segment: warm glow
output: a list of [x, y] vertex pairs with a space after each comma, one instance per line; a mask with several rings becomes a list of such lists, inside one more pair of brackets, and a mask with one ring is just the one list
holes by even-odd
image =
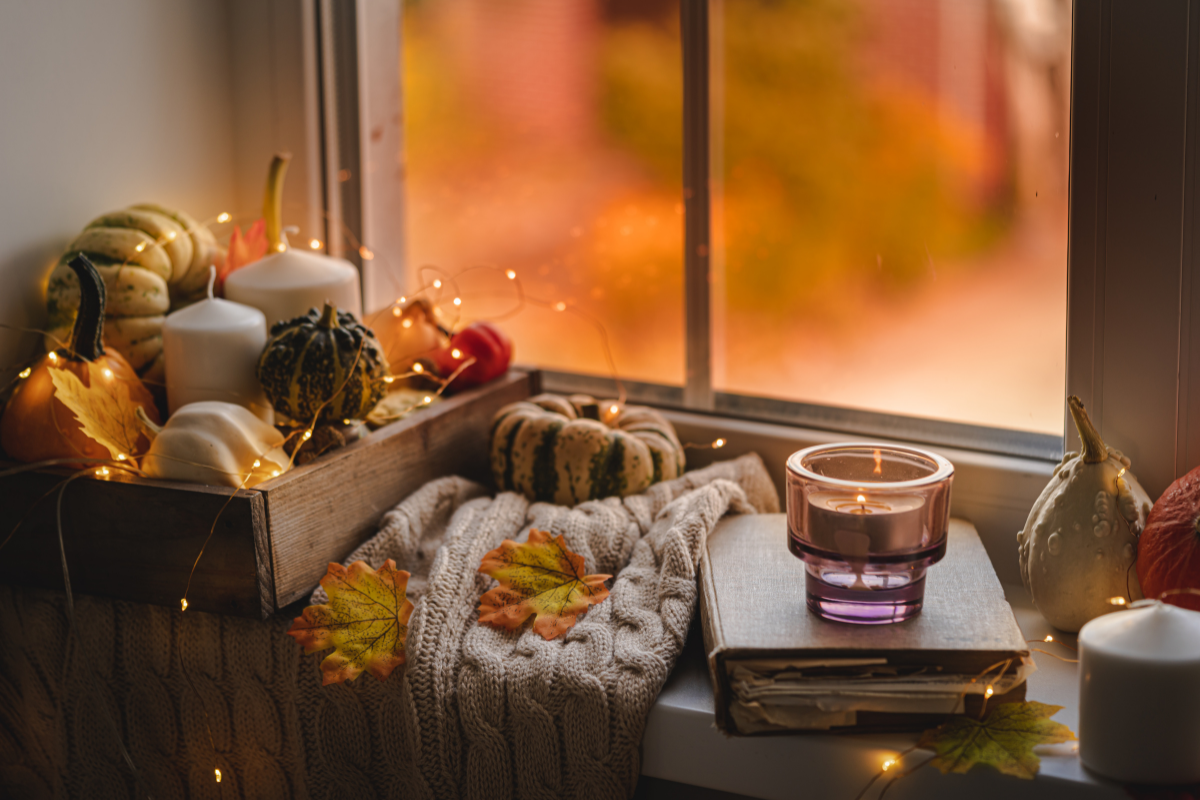
[[424, 368], [421, 363], [417, 362], [412, 367], [413, 371], [417, 373], [424, 373]]
[[860, 494], [856, 497], [857, 502], [861, 503], [865, 503], [867, 501], [866, 500], [865, 496]]
[[217, 783], [221, 783], [222, 776], [221, 772], [219, 768], [215, 768], [215, 778]]
[[1048, 635], [1044, 637], [1044, 642], [1049, 643], [1053, 642], [1054, 640], [1052, 635]]
[[712, 444], [712, 449], [719, 449], [725, 446], [726, 440], [722, 438], [717, 438]]
[[881, 767], [882, 771], [886, 772], [893, 766], [898, 762], [893, 758], [889, 758], [882, 763]]
[[365, 246], [360, 246], [359, 251], [360, 257], [364, 260], [369, 261], [373, 259], [375, 254]]
[[989, 698], [993, 696], [994, 692], [993, 686], [989, 684], [985, 690], [985, 698]]
[[392, 311], [393, 315], [397, 317], [401, 316], [402, 312], [400, 308], [398, 307], [393, 307]]
[[347, 426], [352, 424], [352, 421], [349, 419], [344, 419], [343, 418], [342, 423]]
[[428, 395], [426, 395], [423, 399], [424, 404], [428, 404], [432, 402], [432, 397]]
[[[412, 325], [412, 320], [407, 318], [402, 321], [402, 327], [406, 328], [410, 328]], [[397, 314], [399, 314], [399, 309], [397, 309]]]
[[110, 379], [113, 377], [113, 373], [110, 369], [106, 368], [101, 372], [105, 378]]
[[312, 430], [308, 430], [304, 432], [303, 438], [305, 441], [309, 440], [312, 436]]
[[121, 461], [125, 461], [126, 459], [126, 455], [124, 454], [119, 453], [117, 456], [117, 460]]
[[462, 302], [461, 298], [459, 297], [455, 297], [452, 302], [456, 306], [461, 306]]
[[609, 410], [611, 414], [617, 414], [620, 410], [618, 404], [611, 405]]
[[401, 296], [398, 300], [397, 302], [401, 304], [402, 304], [406, 303], [407, 299], [405, 296]]
[[272, 473], [272, 477], [277, 477], [281, 474], [279, 470], [274, 470]]
[[170, 231], [167, 235], [168, 241], [174, 241], [177, 237], [177, 233], [174, 231]]
[[231, 214], [224, 212], [219, 214], [217, 218], [217, 223], [223, 223], [228, 222], [231, 218]]
[[109, 475], [109, 471], [106, 466], [101, 468], [97, 469], [95, 474], [100, 477], [104, 477]]
[[1121, 478], [1126, 472], [1126, 468], [1123, 467], [1118, 473], [1117, 478]]
[[181, 599], [181, 611], [186, 611], [188, 604], [186, 598], [182, 598], [184, 599]]
[[31, 368], [27, 367], [19, 373], [19, 378], [24, 379], [29, 377], [31, 373]]
[[315, 238], [310, 240], [309, 245], [311, 249], [316, 250], [320, 249], [322, 245], [321, 241]]
[[142, 242], [135, 247], [135, 251], [140, 253], [144, 251], [147, 243]]
[[52, 363], [56, 363], [58, 358], [56, 353], [52, 350], [48, 355], [49, 361]]
[[566, 303], [559, 300], [554, 306], [555, 310], [560, 311], [565, 311], [566, 307]]
[[510, 269], [505, 272], [507, 279], [514, 280], [516, 277], [516, 272]]
[[434, 288], [440, 289], [442, 285], [442, 281], [439, 279], [435, 279], [432, 284]]
[[1123, 606], [1127, 604], [1126, 598], [1118, 596], [1116, 597], [1112, 597], [1108, 599], [1109, 603], [1116, 606]]
[[391, 376], [387, 376], [383, 378], [384, 382], [389, 384], [393, 382], [395, 378]]
[[462, 353], [457, 347], [451, 350], [451, 354], [454, 359], [458, 359], [462, 357]]
[[882, 475], [882, 458], [880, 449], [874, 449], [874, 456], [875, 466], [873, 472], [877, 475]]
[[280, 243], [274, 248], [279, 252], [285, 252], [287, 248], [285, 244], [281, 243]]
[[260, 467], [261, 467], [261, 461], [257, 459], [253, 462], [253, 468], [256, 469]]

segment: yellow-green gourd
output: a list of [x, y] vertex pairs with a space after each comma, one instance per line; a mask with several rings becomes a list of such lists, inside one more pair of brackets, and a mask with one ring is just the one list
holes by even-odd
[[249, 488], [280, 474], [288, 469], [291, 460], [282, 448], [285, 436], [240, 405], [218, 401], [203, 401], [180, 407], [161, 428], [143, 417], [142, 422], [152, 440], [150, 448], [142, 460], [141, 469], [150, 477], [207, 484]]

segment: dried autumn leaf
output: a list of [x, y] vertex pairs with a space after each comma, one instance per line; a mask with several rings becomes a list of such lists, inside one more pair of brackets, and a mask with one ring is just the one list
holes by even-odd
[[[92, 362], [87, 365], [90, 388], [83, 383], [79, 377], [69, 370], [61, 368], [51, 368], [49, 372], [54, 388], [54, 396], [68, 408], [79, 422], [83, 433], [108, 450], [114, 459], [124, 458], [126, 454], [135, 454], [143, 429], [137, 414], [139, 404], [132, 400], [129, 387], [124, 381], [112, 376], [112, 372], [98, 363]], [[103, 392], [95, 387], [105, 387]]]
[[326, 590], [329, 600], [327, 604], [309, 606], [294, 621], [288, 633], [310, 653], [334, 647], [334, 651], [321, 664], [323, 685], [353, 680], [365, 670], [384, 681], [396, 666], [404, 663], [407, 626], [414, 607], [405, 595], [410, 572], [397, 570], [393, 560], [389, 559], [375, 572], [364, 561], [356, 561], [347, 568], [332, 562], [319, 584]]
[[484, 556], [479, 571], [496, 579], [501, 584], [481, 597], [479, 622], [510, 630], [517, 630], [531, 615], [536, 617], [532, 629], [548, 640], [554, 639], [575, 625], [578, 615], [584, 614], [590, 605], [602, 602], [609, 594], [604, 584], [612, 575], [584, 575], [584, 559], [568, 549], [561, 535], [552, 540], [547, 532], [532, 529], [527, 543], [521, 544], [508, 540]]
[[268, 249], [265, 220], [259, 219], [250, 226], [244, 236], [236, 225], [233, 228], [223, 266], [218, 269], [215, 289], [222, 290], [226, 278], [233, 272], [264, 257]]
[[1031, 780], [1039, 770], [1040, 760], [1033, 752], [1035, 745], [1056, 744], [1077, 739], [1067, 726], [1049, 719], [1063, 707], [1031, 702], [997, 704], [982, 720], [959, 716], [937, 728], [924, 732], [917, 746], [938, 753], [930, 763], [944, 773], [966, 773], [977, 764], [988, 764], [1003, 773]]

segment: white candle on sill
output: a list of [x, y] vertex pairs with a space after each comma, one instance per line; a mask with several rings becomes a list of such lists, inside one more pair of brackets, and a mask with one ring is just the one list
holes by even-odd
[[1122, 782], [1156, 784], [1182, 784], [1200, 781], [1200, 613], [1155, 601], [1120, 612], [1105, 615], [1088, 622], [1080, 631], [1080, 717], [1079, 722], [1080, 758], [1086, 767], [1102, 775]]
[[270, 425], [274, 420], [273, 411], [256, 377], [256, 366], [267, 340], [266, 321], [262, 312], [246, 305], [213, 297], [214, 267], [210, 276], [208, 298], [166, 316], [163, 327], [163, 341], [168, 405], [170, 413], [190, 403], [212, 400], [234, 403], [245, 407]]
[[349, 312], [361, 319], [361, 299], [358, 271], [346, 260], [293, 249], [288, 249], [267, 256], [229, 274], [225, 281], [225, 294], [228, 299], [259, 309], [266, 317], [268, 328], [277, 322], [301, 316], [313, 308], [321, 310], [327, 301], [343, 312]]

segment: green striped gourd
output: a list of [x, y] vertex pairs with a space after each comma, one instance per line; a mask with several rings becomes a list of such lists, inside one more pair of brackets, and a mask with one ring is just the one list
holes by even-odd
[[314, 308], [301, 317], [275, 323], [257, 366], [258, 379], [277, 412], [300, 425], [364, 418], [385, 394], [389, 369], [383, 350], [372, 331], [360, 324], [352, 314], [341, 312], [326, 302], [323, 312]]
[[165, 313], [200, 298], [206, 287], [210, 267], [220, 251], [212, 232], [183, 212], [151, 204], [142, 204], [97, 217], [72, 241], [50, 275], [47, 288], [47, 307], [51, 332], [46, 338], [46, 349], [55, 349], [68, 339], [80, 302], [78, 278], [66, 264], [80, 252], [91, 260], [105, 282], [107, 299], [103, 337], [105, 345], [121, 353], [142, 378], [154, 382], [163, 381], [162, 328]]
[[491, 430], [491, 463], [494, 480], [501, 490], [518, 491], [533, 500], [567, 505], [610, 496], [626, 496], [643, 492], [654, 483], [679, 477], [685, 469], [684, 451], [671, 424], [657, 412], [647, 407], [621, 405], [613, 401], [597, 401], [586, 395], [563, 396], [544, 394], [503, 407], [494, 418]]

